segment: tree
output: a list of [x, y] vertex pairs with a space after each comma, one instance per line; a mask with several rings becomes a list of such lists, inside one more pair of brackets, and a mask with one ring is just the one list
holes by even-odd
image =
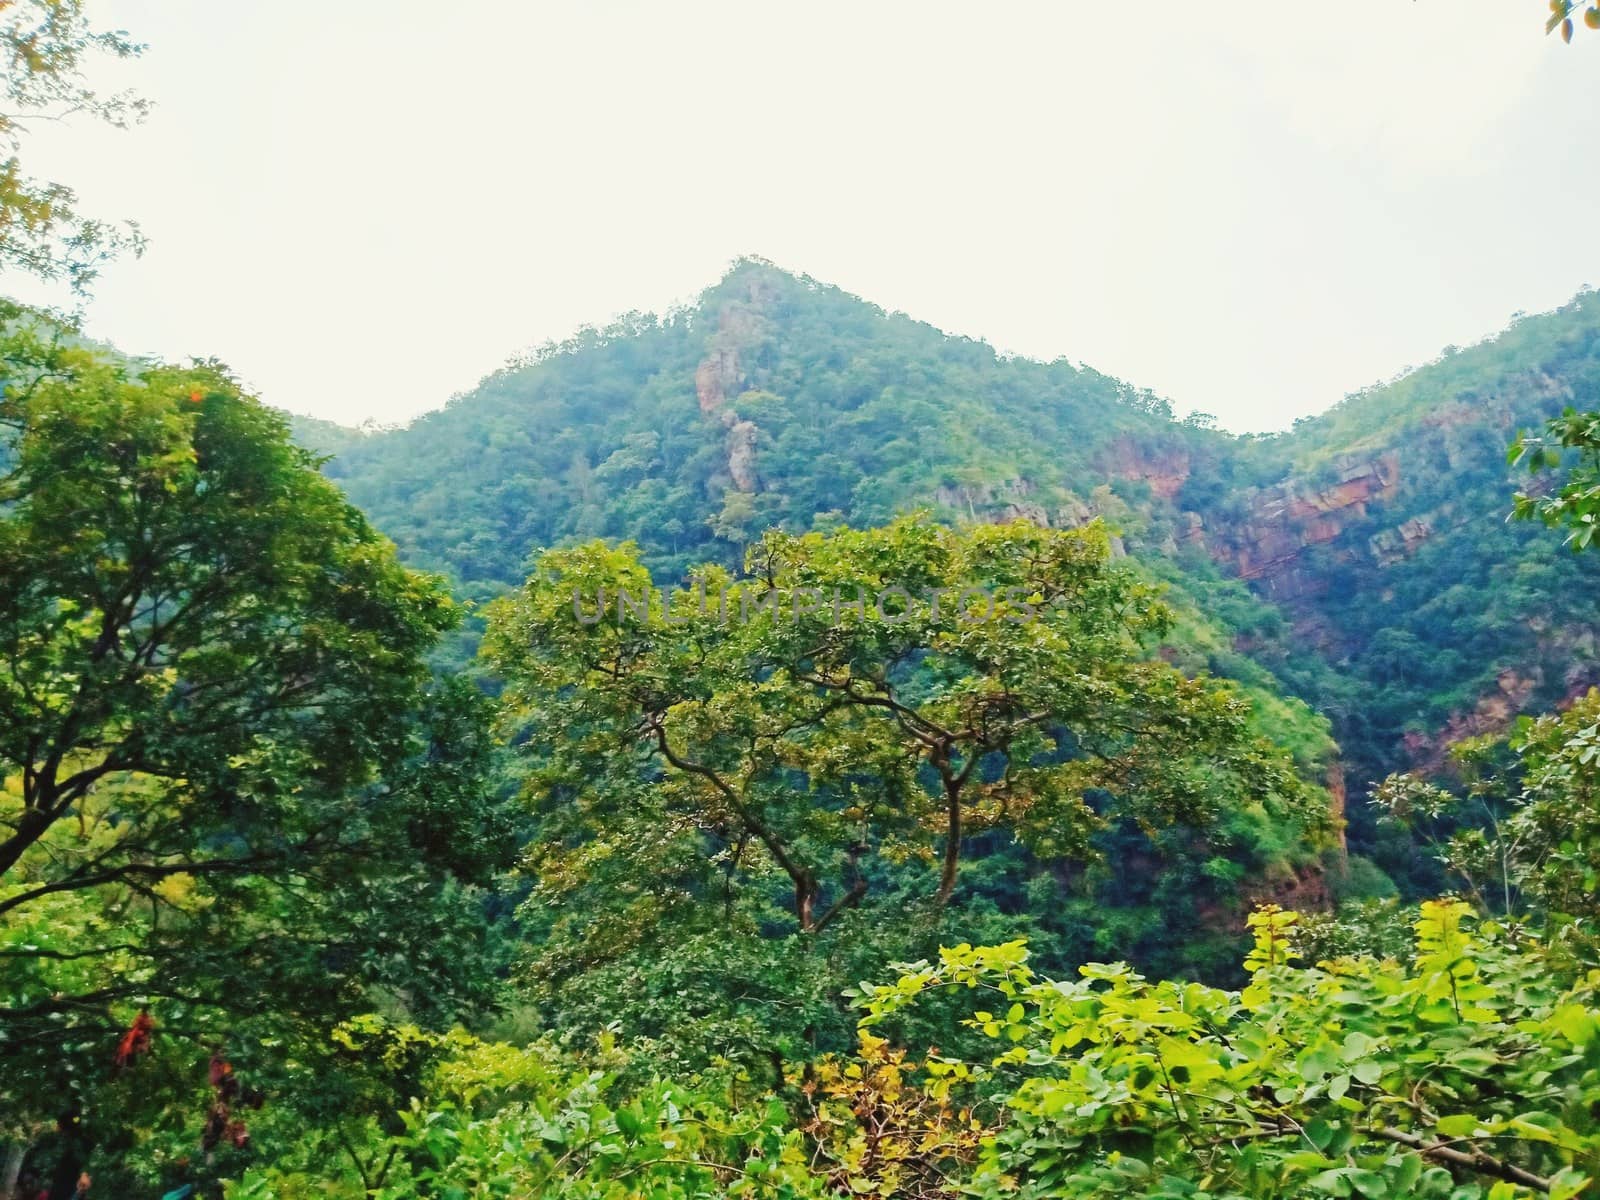
[[[13, 434], [14, 463], [0, 484], [0, 657], [0, 757], [22, 775], [22, 808], [0, 845], [0, 878], [9, 883], [21, 857], [100, 780], [135, 772], [180, 792], [234, 802], [247, 795], [265, 817], [302, 779], [335, 793], [367, 780], [374, 750], [395, 732], [426, 673], [419, 656], [453, 620], [452, 604], [438, 582], [400, 568], [391, 550], [315, 471], [310, 455], [289, 443], [283, 419], [245, 398], [220, 370], [152, 368], [139, 376], [97, 354], [54, 345], [27, 364], [11, 356], [0, 418]], [[96, 872], [149, 873], [123, 849]], [[165, 824], [118, 843], [154, 852]], [[182, 824], [191, 831], [201, 823], [192, 811]]]
[[[1149, 652], [1170, 621], [1154, 590], [1111, 562], [1103, 528], [1056, 532], [1022, 523], [957, 531], [917, 516], [877, 530], [766, 536], [750, 551], [743, 580], [710, 566], [673, 594], [660, 593], [633, 548], [594, 544], [541, 554], [525, 589], [492, 609], [485, 654], [507, 686], [504, 703], [531, 761], [527, 794], [539, 823], [531, 919], [551, 921], [543, 968], [548, 979], [611, 968], [643, 945], [658, 975], [669, 957], [695, 993], [773, 994], [767, 1022], [809, 995], [825, 1006], [854, 968], [826, 958], [854, 939], [881, 937], [895, 954], [935, 927], [960, 887], [963, 856], [977, 838], [1015, 838], [1042, 859], [1090, 859], [1095, 835], [1115, 822], [1201, 828], [1223, 811], [1258, 803], [1309, 825], [1310, 799], [1282, 758], [1251, 734], [1249, 706], [1225, 683], [1188, 678]], [[599, 1007], [627, 1002], [586, 988]], [[815, 1037], [816, 1008], [798, 1025]], [[679, 1015], [653, 1005], [653, 1023]], [[741, 971], [737, 987], [719, 969]]]
[[1600, 412], [1579, 412], [1569, 407], [1558, 417], [1549, 420], [1543, 437], [1522, 434], [1512, 445], [1507, 460], [1512, 464], [1525, 463], [1532, 473], [1564, 467], [1564, 450], [1576, 451], [1576, 462], [1571, 463], [1556, 493], [1517, 493], [1512, 514], [1519, 519], [1539, 519], [1552, 528], [1566, 528], [1566, 544], [1576, 551], [1592, 547], [1600, 527]]
[[782, 1106], [767, 1099], [738, 1103], [724, 1079], [655, 1079], [630, 1085], [632, 1051], [609, 1040], [581, 1054], [551, 1037], [525, 1045], [485, 1042], [457, 1030], [442, 1036], [367, 1015], [335, 1030], [335, 1038], [353, 1052], [384, 1060], [415, 1079], [395, 1132], [385, 1134], [373, 1124], [350, 1139], [360, 1178], [354, 1178], [312, 1139], [282, 1158], [257, 1164], [227, 1192], [235, 1200], [277, 1200], [285, 1196], [401, 1200], [424, 1196], [560, 1196], [593, 1200], [632, 1198], [790, 1200], [835, 1195], [810, 1168], [804, 1134], [790, 1123]]
[[[1031, 972], [1022, 944], [944, 950], [937, 961], [904, 965], [898, 980], [867, 990], [866, 1030], [943, 989], [979, 989], [985, 1000], [971, 1022], [998, 1045], [989, 1061], [969, 1062], [935, 1054], [926, 1068], [933, 1079], [990, 1099], [990, 1130], [961, 1195], [1018, 1197], [1309, 1197], [1570, 1198], [1586, 1191], [1600, 1166], [1599, 1020], [1594, 977], [1554, 969], [1537, 941], [1490, 923], [1476, 926], [1464, 901], [1437, 901], [1421, 907], [1410, 963], [1361, 955], [1300, 967], [1293, 939], [1297, 915], [1268, 907], [1254, 914], [1249, 986], [1234, 993], [1176, 981], [1149, 982], [1123, 965], [1085, 964], [1075, 980], [1047, 981]], [[911, 1146], [942, 1131], [910, 1129], [901, 1140]], [[867, 1184], [853, 1194], [882, 1195]]]
[[1408, 774], [1389, 777], [1373, 797], [1388, 817], [1432, 842], [1443, 866], [1483, 911], [1539, 923], [1553, 946], [1570, 947], [1591, 960], [1597, 950], [1593, 932], [1600, 914], [1600, 690], [1592, 690], [1559, 713], [1519, 718], [1509, 735], [1467, 740], [1453, 749], [1452, 756], [1466, 783], [1464, 797]]
[[35, 180], [25, 173], [18, 151], [31, 124], [83, 115], [123, 127], [144, 117], [146, 102], [126, 93], [100, 95], [84, 83], [84, 66], [97, 55], [131, 58], [143, 49], [123, 32], [94, 29], [82, 0], [14, 0], [0, 7], [0, 56], [4, 56], [4, 109], [0, 111], [0, 144], [10, 155], [0, 162], [0, 270], [18, 269], [47, 280], [64, 279], [81, 292], [93, 278], [100, 263], [118, 251], [142, 245], [136, 227], [112, 225], [80, 214], [73, 189], [61, 183]]
[[203, 1081], [205, 1048], [223, 1046], [261, 1079], [288, 1046], [314, 1041], [378, 985], [420, 1014], [445, 1017], [487, 999], [482, 908], [471, 889], [508, 861], [513, 837], [493, 790], [486, 701], [464, 683], [432, 685], [424, 656], [457, 615], [439, 580], [410, 571], [289, 438], [285, 418], [246, 397], [218, 366], [134, 368], [66, 341], [42, 322], [12, 330], [4, 347], [0, 497], [0, 1035], [8, 1065], [0, 1106], [15, 1114], [94, 1113], [114, 1059], [131, 1072], [157, 1037], [176, 1035]]
[[[1586, 1195], [1600, 1161], [1599, 1011], [1593, 974], [1571, 971], [1526, 933], [1474, 920], [1466, 904], [1448, 900], [1424, 904], [1395, 956], [1347, 955], [1312, 966], [1299, 964], [1299, 915], [1267, 906], [1253, 915], [1247, 986], [1230, 992], [1183, 981], [1149, 981], [1122, 964], [1087, 963], [1069, 980], [1041, 977], [1022, 943], [943, 948], [935, 960], [900, 964], [887, 982], [862, 986], [858, 1047], [809, 1067], [795, 1112], [764, 1095], [746, 1096], [726, 1074], [634, 1081], [637, 1049], [606, 1036], [583, 1053], [555, 1040], [519, 1047], [358, 1019], [335, 1033], [340, 1041], [418, 1079], [399, 1133], [366, 1132], [359, 1184], [316, 1153], [262, 1164], [237, 1184], [237, 1196], [409, 1197], [499, 1191], [518, 1195], [789, 1198], [849, 1195], [884, 1200], [999, 1198], [1270, 1200], [1288, 1196], [1489, 1200]], [[973, 1054], [934, 1048], [915, 1058], [878, 1032], [906, 1023], [907, 1014], [952, 999], [970, 1013]]]

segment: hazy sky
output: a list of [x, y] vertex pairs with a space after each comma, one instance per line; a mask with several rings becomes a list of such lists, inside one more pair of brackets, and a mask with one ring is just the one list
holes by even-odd
[[344, 421], [406, 419], [466, 388], [516, 350], [629, 311], [689, 300], [741, 254], [756, 254], [1006, 351], [1085, 362], [1244, 429], [1279, 428], [1356, 388], [1500, 328], [1514, 311], [1552, 308], [1600, 276], [1600, 240], [1592, 229], [1600, 166], [1593, 129], [1600, 86], [1600, 34], [1546, 38], [1541, 0], [1344, 0], [1337, 4], [888, 3], [511, 2], [101, 0], [92, 7], [151, 46], [144, 59], [100, 76], [137, 85], [158, 107], [137, 131], [48, 130], [27, 149], [33, 168], [76, 184], [90, 211], [138, 219], [152, 242], [146, 256], [109, 270], [89, 311], [90, 331], [134, 352], [221, 357], [273, 404]]

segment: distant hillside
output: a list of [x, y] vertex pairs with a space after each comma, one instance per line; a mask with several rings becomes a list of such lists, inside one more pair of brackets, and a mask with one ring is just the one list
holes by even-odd
[[329, 421], [299, 414], [288, 413], [292, 436], [300, 445], [318, 454], [330, 456], [348, 454], [363, 443], [370, 434], [361, 429], [355, 429]]
[[[1175, 419], [1166, 401], [1083, 366], [1016, 359], [755, 260], [742, 262], [691, 308], [661, 317], [637, 315], [541, 351], [486, 378], [476, 390], [401, 430], [344, 437], [319, 426], [305, 436], [337, 457], [327, 469], [416, 562], [448, 571], [469, 594], [491, 593], [520, 580], [530, 549], [585, 537], [631, 538], [667, 573], [710, 558], [732, 561], [762, 527], [877, 523], [904, 509], [927, 505], [954, 522], [1022, 517], [1060, 526], [1102, 515], [1121, 530], [1128, 550], [1195, 615], [1183, 650], [1211, 669], [1300, 695], [1330, 716], [1354, 795], [1390, 769], [1435, 762], [1447, 738], [1501, 726], [1517, 711], [1549, 706], [1600, 679], [1600, 560], [1573, 558], [1548, 531], [1504, 522], [1514, 484], [1503, 455], [1512, 433], [1572, 403], [1600, 405], [1600, 297], [1585, 294], [1558, 312], [1522, 319], [1504, 334], [1357, 395], [1283, 436], [1239, 438]], [[1351, 805], [1353, 836], [1403, 876], [1408, 847], [1382, 845], [1359, 803]]]
[[1294, 645], [1287, 657], [1264, 659], [1290, 686], [1332, 718], [1351, 780], [1360, 789], [1394, 768], [1439, 765], [1445, 745], [1464, 736], [1503, 729], [1517, 712], [1550, 709], [1600, 682], [1600, 564], [1562, 549], [1561, 539], [1540, 526], [1507, 522], [1511, 494], [1528, 480], [1506, 464], [1506, 449], [1517, 428], [1535, 426], [1567, 405], [1600, 408], [1600, 296], [1589, 292], [1555, 313], [1523, 318], [1502, 334], [1465, 350], [1456, 350], [1392, 383], [1364, 390], [1280, 438], [1235, 441], [1218, 462], [1194, 462], [1176, 503], [1201, 514], [1195, 544], [1277, 606], [1292, 623]]
[[573, 537], [633, 538], [664, 565], [738, 556], [738, 547], [769, 523], [807, 528], [817, 521], [878, 522], [911, 504], [933, 504], [955, 517], [1020, 512], [1055, 521], [1082, 519], [1095, 485], [1138, 470], [1143, 457], [1186, 444], [1162, 402], [1089, 369], [1000, 358], [990, 347], [878, 309], [838, 290], [749, 261], [705, 294], [696, 308], [661, 318], [635, 315], [606, 330], [591, 330], [487, 377], [475, 391], [400, 431], [368, 439], [345, 452], [332, 471], [407, 550], [468, 580], [518, 581], [527, 549]]

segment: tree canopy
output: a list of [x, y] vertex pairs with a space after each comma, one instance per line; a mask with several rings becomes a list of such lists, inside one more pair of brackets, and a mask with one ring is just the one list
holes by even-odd
[[594, 544], [542, 554], [525, 589], [492, 609], [485, 654], [506, 685], [505, 712], [531, 762], [527, 793], [540, 827], [531, 861], [540, 885], [532, 903], [554, 916], [544, 969], [575, 973], [646, 946], [653, 952], [710, 929], [743, 939], [788, 938], [792, 959], [843, 924], [856, 937], [919, 917], [930, 931], [959, 889], [964, 856], [978, 839], [1013, 838], [1037, 858], [1081, 862], [1096, 855], [1095, 835], [1123, 822], [1151, 831], [1186, 825], [1198, 837], [1224, 813], [1256, 805], [1310, 829], [1324, 816], [1287, 761], [1253, 733], [1250, 704], [1225, 682], [1188, 678], [1153, 653], [1171, 618], [1154, 589], [1112, 563], [1104, 530], [1049, 531], [1024, 522], [958, 531], [916, 516], [876, 530], [766, 536], [750, 550], [742, 578], [708, 566], [681, 587], [660, 593], [633, 548]]
[[515, 842], [494, 788], [485, 700], [469, 686], [433, 683], [424, 656], [457, 614], [440, 581], [400, 566], [393, 549], [288, 440], [285, 419], [246, 396], [219, 367], [135, 366], [78, 345], [41, 320], [14, 327], [4, 344], [5, 391], [0, 408], [0, 872], [0, 1037], [8, 1067], [1, 1090], [8, 1119], [38, 1130], [66, 1113], [87, 1121], [104, 1097], [94, 1084], [114, 1062], [126, 1068], [149, 1049], [154, 1030], [231, 1055], [258, 1073], [285, 1068], [270, 1048], [318, 1040], [332, 1019], [364, 1006], [374, 985], [409, 994], [413, 1011], [451, 1016], [487, 999], [482, 909], [470, 891], [507, 863]]

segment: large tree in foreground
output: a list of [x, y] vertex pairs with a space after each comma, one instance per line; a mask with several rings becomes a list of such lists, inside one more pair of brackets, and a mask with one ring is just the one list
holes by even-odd
[[[20, 776], [20, 803], [0, 836], [0, 882], [17, 884], [24, 855], [103, 781], [132, 772], [156, 782], [162, 801], [181, 806], [180, 821], [126, 819], [116, 845], [77, 875], [158, 881], [168, 872], [234, 874], [298, 841], [310, 851], [333, 831], [321, 815], [305, 820], [295, 798], [309, 791], [336, 796], [370, 780], [375, 755], [398, 731], [427, 673], [420, 656], [453, 620], [450, 601], [438, 582], [402, 569], [389, 546], [288, 441], [284, 419], [246, 398], [217, 370], [152, 368], [137, 375], [97, 353], [27, 341], [7, 363], [0, 417], [10, 463], [0, 482], [0, 762]], [[212, 826], [230, 835], [211, 852], [188, 853]], [[239, 832], [258, 823], [274, 835], [270, 847]], [[31, 902], [25, 890], [0, 902], [4, 912]], [[68, 882], [49, 878], [36, 885], [60, 891]], [[164, 862], [181, 845], [186, 862]]]
[[[1023, 523], [958, 531], [921, 519], [904, 519], [882, 529], [792, 536], [771, 532], [751, 550], [741, 581], [711, 567], [663, 598], [631, 548], [597, 544], [544, 553], [525, 589], [493, 611], [486, 653], [505, 680], [509, 718], [525, 727], [532, 772], [528, 791], [542, 828], [533, 862], [539, 883], [533, 915], [552, 924], [543, 977], [587, 979], [579, 991], [601, 997], [596, 1018], [641, 989], [667, 985], [651, 1019], [663, 1025], [688, 1014], [691, 996], [719, 993], [748, 1002], [760, 1037], [813, 995], [828, 1004], [863, 961], [825, 962], [845, 940], [877, 937], [880, 953], [903, 954], [962, 890], [964, 857], [978, 839], [1016, 838], [1039, 858], [1079, 862], [1093, 856], [1092, 838], [1112, 822], [1204, 826], [1221, 811], [1257, 804], [1297, 809], [1303, 793], [1282, 758], [1250, 733], [1248, 705], [1224, 682], [1187, 678], [1152, 652], [1170, 617], [1154, 590], [1112, 562], [1104, 530], [1051, 531]], [[641, 946], [653, 969], [615, 972]]]
[[423, 657], [456, 614], [440, 582], [401, 567], [392, 548], [289, 441], [284, 417], [255, 403], [215, 367], [139, 369], [60, 339], [50, 325], [18, 322], [5, 339], [0, 428], [0, 1045], [7, 1064], [0, 1101], [9, 1123], [0, 1137], [25, 1139], [66, 1112], [87, 1121], [101, 1111], [100, 1143], [118, 1133], [104, 1121], [114, 1061], [130, 1097], [147, 1099], [164, 1079], [192, 1096], [165, 1114], [179, 1123], [173, 1137], [191, 1147], [206, 1107], [206, 1053], [218, 1050], [265, 1077], [383, 985], [417, 1012], [447, 1015], [483, 994], [468, 968], [483, 948], [481, 909], [468, 890], [505, 861], [510, 843], [487, 780], [490, 745], [482, 700], [471, 687], [433, 685]]

